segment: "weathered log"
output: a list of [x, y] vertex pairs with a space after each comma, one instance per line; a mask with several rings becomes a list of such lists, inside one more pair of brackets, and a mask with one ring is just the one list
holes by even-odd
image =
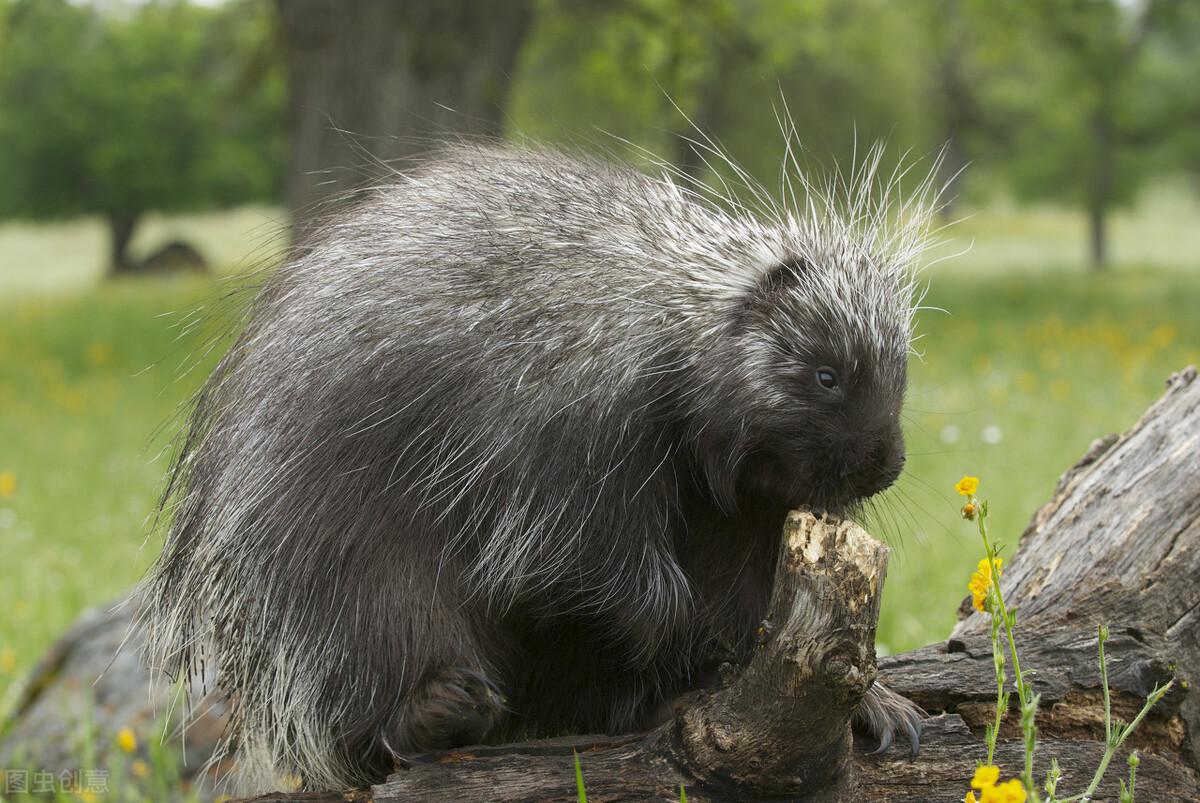
[[[580, 754], [591, 801], [675, 801], [683, 784], [690, 800], [961, 801], [975, 763], [985, 755], [981, 732], [991, 716], [995, 693], [988, 621], [969, 610], [947, 641], [879, 661], [879, 674], [890, 686], [930, 711], [918, 760], [899, 750], [877, 757], [849, 745], [848, 714], [876, 674], [872, 645], [887, 550], [853, 526], [794, 513], [785, 527], [786, 556], [778, 574], [762, 648], [748, 667], [725, 688], [682, 700], [675, 720], [649, 733], [618, 737], [579, 737], [456, 750], [418, 760], [371, 789], [342, 792], [266, 795], [255, 801], [575, 801], [573, 753]], [[1138, 749], [1142, 760], [1138, 778], [1138, 801], [1200, 801], [1200, 698], [1193, 689], [1200, 662], [1200, 382], [1193, 367], [1170, 378], [1166, 394], [1124, 435], [1100, 440], [1060, 481], [1052, 500], [1038, 511], [1008, 563], [1002, 581], [1006, 599], [1019, 610], [1018, 643], [1040, 699], [1038, 759], [1043, 771], [1056, 756], [1065, 770], [1060, 789], [1081, 792], [1103, 751], [1104, 721], [1096, 653], [1098, 623], [1108, 623], [1114, 715], [1129, 720], [1153, 687], [1173, 677], [1179, 682], [1129, 739], [1113, 768], [1121, 768], [1128, 750]], [[995, 760], [1013, 771], [1023, 763], [1014, 697]], [[1116, 800], [1116, 770], [1093, 800]]]
[[[1103, 711], [1096, 653], [1098, 624], [1109, 624], [1110, 678], [1115, 714], [1129, 721], [1153, 687], [1175, 675], [1181, 682], [1128, 740], [1126, 748], [1139, 750], [1143, 760], [1138, 779], [1139, 800], [1200, 800], [1197, 771], [1200, 754], [1200, 698], [1192, 688], [1200, 671], [1200, 382], [1194, 366], [1168, 379], [1166, 394], [1126, 433], [1096, 441], [1081, 461], [1062, 476], [1052, 499], [1035, 514], [1007, 565], [1002, 582], [1006, 600], [1019, 610], [1018, 644], [1026, 664], [1038, 668], [1031, 681], [1041, 700], [1042, 767], [1055, 755], [1068, 769], [1066, 786], [1076, 791], [1100, 753], [1103, 741]], [[994, 704], [989, 625], [983, 616], [973, 613], [962, 620], [946, 642], [880, 661], [882, 675], [892, 687], [928, 709], [959, 717], [976, 735], [981, 733]], [[1116, 771], [1095, 800], [1116, 800]], [[1012, 715], [1003, 736], [1014, 738], [1017, 718]], [[1067, 759], [1076, 749], [1092, 759]], [[926, 749], [919, 764], [928, 768], [931, 757]]]
[[[138, 759], [153, 763], [156, 744], [161, 738], [178, 765], [174, 778], [162, 770], [163, 781], [174, 785], [165, 800], [156, 780], [153, 793], [156, 801], [213, 801], [229, 789], [247, 783], [232, 761], [209, 762], [227, 727], [229, 704], [217, 691], [182, 702], [181, 689], [142, 666], [138, 656], [144, 633], [135, 628], [134, 606], [128, 598], [84, 611], [73, 625], [56, 640], [14, 694], [12, 710], [0, 712], [0, 801], [8, 787], [6, 773], [16, 773], [32, 779], [34, 772], [53, 777], [100, 777], [104, 785], [126, 782], [129, 795], [136, 784], [149, 791], [149, 779], [109, 777]], [[136, 751], [131, 755], [116, 746], [116, 733], [129, 728], [136, 736]], [[185, 736], [182, 718], [185, 707], [190, 710]]]

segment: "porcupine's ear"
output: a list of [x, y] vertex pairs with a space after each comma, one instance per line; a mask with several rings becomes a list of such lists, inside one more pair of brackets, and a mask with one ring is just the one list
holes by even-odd
[[770, 267], [761, 274], [751, 289], [747, 291], [738, 308], [737, 315], [737, 323], [739, 328], [746, 326], [757, 315], [766, 314], [772, 307], [773, 297], [783, 289], [793, 285], [811, 272], [812, 267], [808, 260], [801, 256], [789, 256]]
[[756, 284], [756, 296], [767, 296], [785, 286], [807, 275], [811, 270], [811, 266], [806, 258], [799, 256], [793, 256], [785, 259], [767, 270], [758, 280]]

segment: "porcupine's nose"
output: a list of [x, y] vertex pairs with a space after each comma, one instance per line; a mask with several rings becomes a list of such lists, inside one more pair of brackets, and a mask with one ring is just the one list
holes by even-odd
[[860, 498], [866, 498], [882, 491], [889, 487], [900, 477], [905, 461], [904, 444], [902, 436], [897, 432], [886, 432], [875, 435], [870, 442], [857, 469], [851, 472], [848, 479], [855, 494]]

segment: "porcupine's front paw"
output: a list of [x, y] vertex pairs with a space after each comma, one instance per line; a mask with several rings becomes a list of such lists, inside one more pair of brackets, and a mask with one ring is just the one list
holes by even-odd
[[402, 752], [427, 752], [474, 744], [481, 744], [498, 724], [506, 708], [504, 697], [498, 688], [481, 672], [461, 667], [445, 669], [432, 678], [410, 702], [402, 723], [402, 733], [397, 742]]
[[921, 728], [925, 714], [920, 708], [906, 698], [892, 691], [881, 683], [875, 682], [855, 712], [854, 724], [866, 730], [879, 741], [879, 746], [872, 754], [884, 753], [893, 743], [898, 730], [909, 740], [911, 755], [915, 760], [919, 750]]

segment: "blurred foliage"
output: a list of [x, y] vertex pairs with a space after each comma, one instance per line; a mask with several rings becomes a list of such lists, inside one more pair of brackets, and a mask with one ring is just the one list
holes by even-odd
[[924, 64], [918, 48], [894, 48], [891, 40], [898, 35], [909, 41], [925, 38], [905, 4], [849, 0], [805, 0], [801, 2], [755, 2], [751, 0], [640, 0], [595, 4], [556, 0], [542, 0], [510, 107], [513, 134], [542, 141], [579, 140], [597, 150], [622, 150], [621, 138], [702, 176], [708, 168], [697, 164], [691, 142], [710, 135], [768, 188], [776, 185], [785, 140], [777, 117], [790, 115], [798, 137], [818, 162], [850, 164], [858, 143], [884, 138], [933, 150], [941, 141], [924, 112]]
[[1150, 176], [1189, 167], [1178, 155], [1183, 142], [1193, 138], [1190, 122], [1200, 113], [1200, 89], [1194, 79], [1200, 66], [1200, 6], [1179, 0], [1143, 0], [1127, 3], [1087, 0], [1047, 0], [1038, 4], [1009, 1], [986, 5], [1006, 46], [989, 52], [993, 78], [983, 84], [985, 103], [995, 117], [987, 160], [1010, 177], [1012, 186], [1023, 199], [1053, 200], [1084, 207], [1091, 222], [1091, 251], [1094, 264], [1107, 261], [1105, 218], [1114, 207], [1127, 206]]
[[96, 212], [114, 227], [114, 261], [124, 260], [124, 247], [138, 218], [146, 212], [227, 206], [280, 195], [285, 146], [283, 127], [284, 79], [277, 59], [269, 56], [274, 30], [271, 7], [265, 0], [238, 0], [214, 8], [173, 1], [101, 8], [58, 0], [16, 0], [5, 5], [0, 75], [0, 216], [61, 217]]
[[[506, 112], [510, 137], [563, 142], [645, 161], [665, 160], [700, 180], [714, 179], [701, 143], [710, 135], [766, 188], [777, 187], [785, 141], [778, 117], [789, 117], [806, 167], [849, 166], [872, 141], [885, 139], [894, 145], [885, 168], [945, 151], [941, 169], [951, 197], [978, 200], [1004, 192], [1024, 201], [1062, 202], [1088, 212], [1093, 262], [1106, 260], [1107, 215], [1133, 200], [1146, 181], [1167, 172], [1200, 176], [1200, 81], [1200, 3], [1183, 0], [535, 0], [535, 23], [525, 41]], [[285, 139], [283, 41], [270, 0], [236, 0], [205, 7], [183, 1], [71, 3], [66, 0], [0, 0], [0, 216], [48, 217], [95, 211], [125, 224], [145, 211], [220, 206], [281, 195]]]
[[[864, 143], [882, 139], [893, 143], [892, 164], [946, 150], [942, 171], [950, 196], [984, 197], [1005, 190], [1026, 201], [1049, 200], [1084, 208], [1090, 216], [1093, 262], [1103, 263], [1108, 212], [1130, 201], [1149, 177], [1200, 167], [1200, 138], [1193, 123], [1200, 114], [1200, 5], [1182, 0], [907, 0], [774, 0], [617, 0], [597, 4], [566, 0], [541, 0], [537, 25], [526, 50], [510, 109], [513, 132], [539, 140], [583, 139], [588, 148], [620, 151], [624, 139], [701, 177], [708, 169], [694, 158], [688, 140], [711, 135], [766, 187], [776, 186], [784, 142], [777, 116], [788, 115], [810, 163], [851, 165]], [[969, 185], [958, 179], [969, 163]]]

